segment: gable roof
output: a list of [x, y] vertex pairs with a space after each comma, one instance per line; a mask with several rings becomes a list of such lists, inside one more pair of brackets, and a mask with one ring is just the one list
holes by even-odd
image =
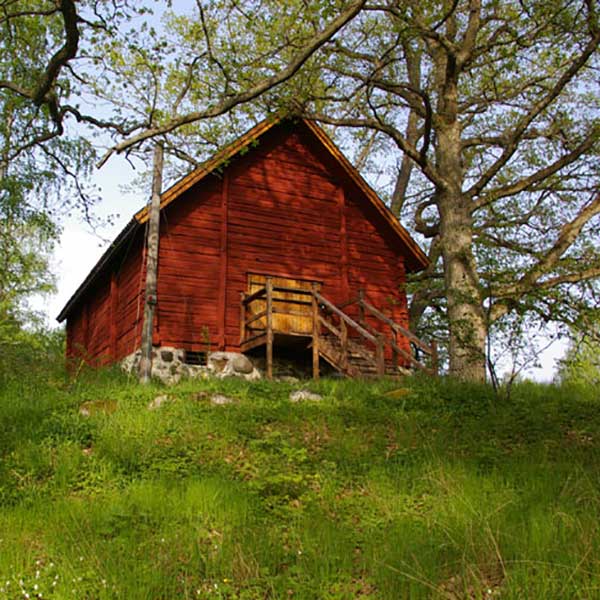
[[[407, 258], [407, 269], [414, 272], [424, 269], [430, 262], [419, 246], [375, 192], [320, 126], [308, 119], [298, 119], [328, 153], [347, 176], [362, 192], [369, 202], [390, 226], [392, 231], [399, 239], [408, 252]], [[256, 141], [263, 135], [285, 119], [280, 115], [272, 115], [261, 122], [170, 187], [161, 194], [161, 210], [176, 200], [187, 190], [224, 165], [241, 151]], [[61, 323], [87, 289], [96, 279], [120, 249], [149, 218], [149, 205], [147, 205], [137, 212], [105, 252], [66, 304], [56, 319]]]

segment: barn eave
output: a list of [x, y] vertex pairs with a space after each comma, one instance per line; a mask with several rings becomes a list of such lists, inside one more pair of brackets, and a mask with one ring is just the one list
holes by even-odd
[[122, 230], [113, 242], [107, 249], [65, 305], [56, 319], [59, 323], [65, 320], [69, 314], [88, 289], [111, 261], [117, 256], [119, 252], [141, 226], [141, 224], [133, 217]]

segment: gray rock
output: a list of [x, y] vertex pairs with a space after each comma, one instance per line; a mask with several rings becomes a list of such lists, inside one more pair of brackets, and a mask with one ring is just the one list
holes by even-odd
[[156, 397], [149, 403], [147, 408], [150, 410], [153, 410], [157, 409], [164, 404], [170, 402], [172, 399], [167, 395], [160, 395]]
[[311, 392], [307, 390], [298, 390], [290, 393], [289, 399], [291, 402], [312, 401], [322, 401], [322, 396], [318, 394]]
[[117, 402], [113, 400], [89, 400], [80, 405], [79, 410], [79, 414], [85, 417], [88, 417], [95, 414], [112, 414], [117, 409]]
[[213, 394], [210, 399], [211, 404], [216, 405], [225, 405], [232, 404], [236, 402], [235, 400], [227, 396], [220, 394]]
[[230, 361], [231, 365], [236, 372], [244, 374], [249, 374], [253, 372], [254, 368], [252, 363], [246, 356], [242, 354], [238, 354], [233, 357]]

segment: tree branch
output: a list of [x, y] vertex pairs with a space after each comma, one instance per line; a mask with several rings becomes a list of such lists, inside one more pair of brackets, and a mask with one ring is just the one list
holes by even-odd
[[113, 153], [119, 153], [155, 136], [168, 133], [184, 125], [198, 121], [222, 115], [238, 105], [248, 102], [260, 96], [267, 91], [283, 83], [291, 78], [317, 50], [327, 42], [341, 29], [359, 13], [366, 0], [353, 0], [342, 13], [321, 31], [310, 39], [304, 48], [279, 72], [262, 80], [247, 90], [220, 101], [215, 105], [204, 110], [192, 112], [169, 120], [163, 125], [150, 128], [117, 144], [104, 155], [98, 164], [99, 168], [108, 160]]

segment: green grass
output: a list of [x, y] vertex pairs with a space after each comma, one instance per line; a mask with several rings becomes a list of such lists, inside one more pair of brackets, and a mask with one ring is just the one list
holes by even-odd
[[[0, 392], [0, 598], [170, 599], [181, 598], [280, 599], [557, 598], [600, 598], [600, 398], [596, 390], [524, 384], [514, 389], [510, 400], [497, 399], [488, 387], [418, 379], [401, 382], [327, 380], [303, 384], [323, 395], [323, 402], [290, 403], [287, 395], [301, 384], [228, 381], [187, 382], [173, 388], [139, 387], [116, 373], [100, 372], [69, 382], [59, 376], [8, 382]], [[213, 406], [198, 391], [217, 391], [237, 398], [235, 405]], [[145, 407], [158, 393], [172, 395], [173, 401], [152, 412]], [[112, 410], [81, 417], [78, 406], [89, 401]]]

